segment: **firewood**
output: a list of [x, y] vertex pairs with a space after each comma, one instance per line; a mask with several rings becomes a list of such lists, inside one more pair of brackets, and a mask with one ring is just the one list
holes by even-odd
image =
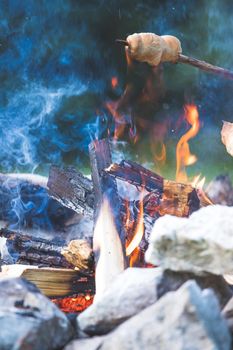
[[[70, 242], [68, 245], [65, 241], [43, 239], [39, 237], [35, 237], [18, 232], [14, 232], [6, 229], [0, 229], [0, 237], [6, 238], [6, 245], [9, 253], [14, 263], [21, 264], [25, 264], [49, 266], [56, 267], [73, 268], [75, 267], [90, 274], [93, 269], [93, 258], [90, 246], [86, 242], [85, 251], [79, 248], [84, 245], [84, 241], [75, 240]], [[4, 257], [2, 257], [3, 263], [4, 261]]]
[[94, 283], [94, 275], [86, 275], [79, 271], [71, 269], [53, 268], [38, 268], [38, 266], [16, 265], [6, 265], [2, 267], [2, 271], [0, 274], [0, 278], [9, 277], [22, 277], [33, 283], [40, 289], [42, 293], [49, 297], [60, 297], [82, 293], [86, 294], [87, 293], [94, 294], [95, 290]]
[[[123, 161], [119, 164], [113, 164], [104, 171], [108, 173], [112, 176], [119, 179], [124, 180], [137, 187], [142, 187], [151, 192], [145, 197], [144, 201], [147, 202], [147, 214], [150, 206], [150, 214], [153, 210], [154, 205], [154, 212], [157, 212], [161, 215], [169, 214], [179, 216], [187, 216], [200, 207], [200, 202], [196, 190], [189, 184], [183, 184], [163, 179], [162, 177], [132, 162], [127, 161]], [[155, 193], [159, 200], [155, 205], [153, 202]], [[150, 199], [152, 200], [151, 205], [149, 205]]]
[[125, 232], [124, 228], [122, 224], [121, 215], [121, 201], [118, 193], [117, 184], [115, 178], [111, 177], [108, 173], [104, 172], [104, 169], [108, 167], [112, 164], [112, 160], [109, 142], [108, 142], [107, 138], [99, 141], [97, 140], [92, 142], [89, 146], [89, 152], [91, 164], [93, 185], [94, 185], [95, 197], [96, 205], [95, 216], [97, 219], [104, 198], [106, 198], [110, 206], [113, 215], [115, 220], [115, 224], [122, 243], [122, 247], [125, 247]]
[[69, 242], [68, 246], [64, 247], [61, 252], [61, 253], [66, 259], [66, 260], [74, 266], [79, 268], [79, 270], [89, 270], [93, 268], [93, 252], [88, 242], [80, 239], [81, 240], [73, 240]]
[[49, 189], [49, 194], [63, 205], [75, 211], [75, 212], [91, 218], [93, 217], [94, 205], [94, 199], [93, 186], [92, 181], [75, 169], [71, 167], [63, 168], [59, 168], [55, 166], [51, 166], [47, 185]]

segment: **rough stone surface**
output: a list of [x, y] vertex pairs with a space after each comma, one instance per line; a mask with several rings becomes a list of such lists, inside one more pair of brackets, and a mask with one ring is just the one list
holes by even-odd
[[157, 299], [156, 285], [158, 280], [161, 278], [161, 272], [155, 268], [150, 269], [138, 268], [129, 268], [120, 274], [102, 296], [87, 309], [79, 315], [77, 320], [79, 328], [88, 334], [93, 335], [105, 334], [113, 329], [118, 325], [139, 312], [143, 309], [154, 303]]
[[211, 181], [205, 191], [208, 196], [213, 202], [214, 204], [218, 204], [230, 206], [233, 206], [233, 189], [232, 182], [229, 176], [227, 175], [219, 175]]
[[183, 272], [169, 270], [165, 270], [161, 275], [161, 279], [157, 285], [157, 295], [159, 299], [161, 297], [170, 291], [174, 291], [181, 287], [183, 284], [189, 280], [195, 280], [198, 285], [201, 289], [212, 288], [222, 308], [226, 305], [228, 301], [232, 298], [233, 294], [232, 288], [228, 284], [222, 276], [219, 276], [208, 273], [202, 276], [196, 275], [194, 273], [182, 271]]
[[169, 269], [179, 271], [189, 271], [201, 274], [204, 272], [209, 272], [218, 275], [229, 274], [233, 274], [233, 208], [219, 205], [213, 205], [201, 209], [194, 213], [188, 218], [180, 218], [167, 215], [158, 219], [155, 223], [152, 231], [151, 240], [146, 255], [146, 260], [152, 264], [159, 265], [164, 269]]
[[232, 297], [224, 308], [222, 312], [223, 317], [226, 319], [227, 323], [232, 335], [233, 335], [233, 299]]
[[0, 349], [3, 350], [43, 350], [49, 350], [56, 349], [65, 345], [72, 337], [72, 328], [66, 316], [47, 298], [32, 284], [24, 279], [16, 278], [0, 279]]
[[[106, 336], [96, 336], [98, 337], [93, 337], [91, 338], [74, 340], [69, 343], [64, 349], [65, 350], [98, 350], [103, 342]], [[115, 350], [119, 350], [121, 349], [117, 349]]]
[[189, 281], [182, 286], [178, 291], [168, 293], [158, 301], [118, 327], [118, 328], [103, 339], [102, 345], [99, 346], [98, 350], [115, 350], [119, 349], [124, 350], [142, 350], [140, 349], [152, 350], [156, 349], [163, 350], [173, 349], [178, 350], [199, 350], [206, 349], [230, 350], [231, 339], [227, 325], [225, 321], [221, 316], [219, 306], [216, 298], [211, 290], [206, 290], [202, 292], [195, 282]]

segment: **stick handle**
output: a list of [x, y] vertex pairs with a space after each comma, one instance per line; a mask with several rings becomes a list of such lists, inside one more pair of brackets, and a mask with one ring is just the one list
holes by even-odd
[[183, 55], [184, 54], [179, 54], [178, 61], [180, 63], [188, 64], [207, 72], [209, 72], [223, 77], [230, 80], [233, 80], [233, 72], [227, 69], [222, 68], [197, 59]]

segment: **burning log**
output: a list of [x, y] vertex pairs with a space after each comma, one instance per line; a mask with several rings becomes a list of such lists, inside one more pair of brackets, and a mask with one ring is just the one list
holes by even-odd
[[93, 217], [94, 207], [94, 198], [93, 185], [91, 180], [84, 176], [78, 171], [71, 167], [63, 168], [59, 168], [55, 166], [51, 166], [50, 171], [48, 182], [49, 194], [63, 205], [73, 210], [78, 213], [91, 218]]
[[181, 217], [188, 216], [194, 211], [200, 208], [200, 201], [196, 190], [189, 184], [185, 184], [163, 179], [162, 177], [154, 173], [135, 163], [127, 161], [123, 161], [119, 164], [113, 164], [104, 171], [114, 177], [128, 182], [137, 187], [144, 187], [149, 193], [144, 199], [145, 205], [144, 205], [146, 213], [151, 216], [156, 212], [161, 215], [169, 214]]
[[[104, 170], [105, 168], [110, 166], [112, 162], [110, 147], [108, 140], [107, 139], [93, 141], [89, 146], [89, 150], [92, 172], [92, 176], [95, 194], [95, 225], [93, 237], [93, 247], [96, 259], [96, 299], [109, 286], [117, 275], [122, 272], [127, 264], [125, 252], [125, 241], [126, 237], [121, 214], [121, 201], [118, 192], [116, 179], [110, 176]], [[108, 271], [105, 270], [107, 266]]]
[[115, 224], [123, 247], [125, 247], [125, 232], [122, 224], [121, 215], [121, 201], [118, 192], [116, 180], [104, 171], [104, 169], [109, 167], [112, 163], [111, 151], [110, 150], [110, 145], [107, 139], [104, 139], [99, 141], [97, 140], [93, 142], [89, 145], [89, 150], [92, 172], [92, 176], [95, 194], [95, 201], [96, 207], [95, 212], [95, 216], [97, 219], [104, 198], [106, 198], [110, 206], [113, 215], [115, 219]]
[[[42, 265], [56, 267], [73, 268], [75, 267], [79, 269], [90, 273], [93, 269], [93, 255], [90, 246], [82, 240], [71, 241], [67, 246], [65, 241], [46, 240], [39, 237], [35, 237], [17, 232], [10, 231], [7, 229], [0, 229], [0, 237], [6, 238], [6, 245], [13, 263], [22, 264]], [[2, 257], [3, 263], [4, 261], [4, 257]]]

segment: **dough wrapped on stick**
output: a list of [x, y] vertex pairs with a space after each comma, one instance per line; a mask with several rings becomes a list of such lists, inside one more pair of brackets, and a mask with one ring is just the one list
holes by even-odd
[[156, 66], [162, 62], [168, 61], [169, 62], [177, 62], [179, 55], [182, 51], [180, 41], [176, 37], [168, 35], [163, 36], [159, 36], [155, 34], [151, 33], [141, 33], [139, 34], [135, 34], [128, 36], [126, 40], [128, 44], [128, 52], [130, 56], [134, 59], [142, 62], [146, 62], [152, 66]]
[[180, 43], [179, 39], [174, 36], [168, 35], [159, 36], [153, 33], [134, 33], [136, 34], [129, 35], [126, 40], [119, 39], [116, 41], [126, 46], [127, 55], [132, 59], [142, 62], [145, 62], [152, 66], [158, 66], [162, 62], [168, 62], [188, 64], [204, 71], [218, 75], [226, 79], [233, 80], [233, 72], [227, 69], [221, 67], [215, 66], [207, 62], [184, 55], [182, 53], [181, 43]]

